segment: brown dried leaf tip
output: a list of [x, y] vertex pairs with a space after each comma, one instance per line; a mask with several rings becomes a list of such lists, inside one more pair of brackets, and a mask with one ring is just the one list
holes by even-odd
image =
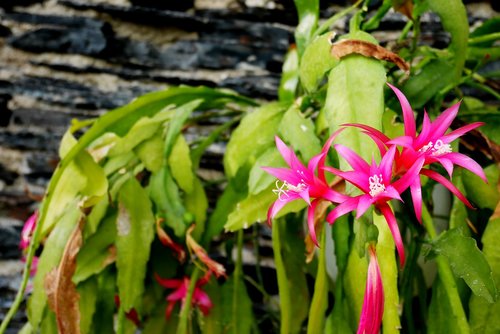
[[333, 43], [331, 49], [331, 54], [334, 58], [340, 59], [351, 54], [358, 54], [362, 55], [366, 57], [372, 57], [381, 60], [389, 61], [397, 65], [402, 71], [408, 72], [410, 68], [409, 64], [403, 60], [400, 56], [378, 45], [361, 40], [357, 40], [347, 39], [348, 40], [343, 40]]
[[77, 225], [71, 235], [65, 247], [59, 266], [47, 274], [44, 281], [44, 287], [47, 294], [49, 307], [55, 312], [57, 321], [58, 334], [80, 334], [80, 322], [79, 301], [80, 297], [78, 293], [75, 285], [72, 281], [72, 277], [76, 269], [76, 257], [82, 245], [82, 231], [86, 216], [82, 215]]

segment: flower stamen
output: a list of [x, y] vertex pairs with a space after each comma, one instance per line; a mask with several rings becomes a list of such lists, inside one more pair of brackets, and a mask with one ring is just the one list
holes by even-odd
[[287, 182], [288, 181], [283, 181], [283, 183], [280, 187], [279, 182], [279, 180], [276, 180], [276, 189], [272, 189], [273, 193], [277, 194], [279, 200], [281, 201], [285, 201], [285, 199], [281, 196], [286, 196], [286, 199], [290, 197], [288, 193], [290, 191], [292, 191], [298, 193], [302, 191], [307, 187], [306, 183], [302, 180], [297, 185], [293, 185]]
[[432, 153], [433, 156], [437, 156], [448, 153], [452, 152], [452, 149], [450, 145], [448, 144], [444, 144], [442, 140], [440, 139], [438, 140], [437, 140], [433, 148], [433, 152]]
[[386, 189], [385, 185], [382, 183], [383, 179], [381, 174], [377, 175], [373, 175], [368, 179], [369, 181], [369, 186], [370, 190], [369, 194], [373, 197], [374, 197], [381, 193], [385, 191]]

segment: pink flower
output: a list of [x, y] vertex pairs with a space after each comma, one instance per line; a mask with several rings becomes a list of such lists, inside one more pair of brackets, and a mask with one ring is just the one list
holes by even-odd
[[339, 154], [349, 163], [353, 170], [345, 172], [329, 167], [323, 168], [343, 178], [364, 192], [364, 194], [349, 198], [341, 203], [330, 212], [327, 217], [327, 221], [332, 225], [337, 218], [349, 212], [356, 210], [356, 218], [361, 217], [372, 204], [384, 215], [393, 236], [400, 258], [401, 265], [403, 265], [405, 260], [403, 244], [395, 216], [387, 202], [392, 199], [401, 200], [400, 194], [412, 184], [417, 177], [424, 162], [423, 158], [417, 160], [409, 170], [397, 180], [393, 182], [392, 170], [396, 151], [396, 147], [392, 146], [383, 156], [379, 166], [372, 160], [371, 166], [358, 155], [347, 147], [338, 144], [334, 146]]
[[[155, 273], [155, 277], [158, 283], [166, 288], [175, 290], [166, 297], [168, 303], [165, 315], [167, 319], [169, 319], [175, 305], [179, 301], [181, 301], [181, 308], [184, 304], [190, 284], [190, 277], [185, 277], [182, 279], [163, 279]], [[209, 297], [201, 288], [204, 285], [209, 281], [211, 274], [209, 270], [206, 275], [197, 281], [194, 290], [191, 301], [191, 305], [198, 307], [204, 315], [208, 314], [213, 305]]]
[[38, 212], [36, 210], [26, 221], [24, 224], [21, 234], [21, 238], [20, 243], [19, 245], [20, 249], [24, 250], [28, 248], [31, 238], [33, 232], [35, 228], [37, 219]]
[[[279, 181], [276, 181], [277, 189], [272, 190], [277, 194], [278, 198], [268, 210], [268, 223], [270, 224], [272, 220], [281, 209], [288, 203], [295, 200], [300, 199], [304, 200], [309, 205], [308, 212], [308, 226], [310, 235], [313, 242], [318, 246], [314, 225], [314, 211], [321, 200], [327, 200], [334, 203], [339, 203], [345, 200], [349, 197], [339, 193], [329, 187], [325, 177], [323, 168], [328, 150], [331, 144], [340, 130], [333, 134], [326, 143], [322, 149], [321, 153], [311, 158], [307, 167], [302, 164], [291, 148], [287, 147], [279, 137], [275, 137], [276, 144], [279, 151], [290, 168], [261, 167], [266, 171], [274, 176], [283, 182], [280, 187]], [[318, 176], [314, 173], [318, 169]], [[312, 202], [310, 198], [315, 198]]]
[[374, 246], [368, 247], [370, 258], [364, 300], [357, 334], [378, 334], [380, 329], [384, 310], [384, 293], [380, 270], [378, 263]]
[[[383, 155], [389, 145], [400, 145], [403, 149], [396, 157], [396, 174], [405, 173], [419, 158], [424, 158], [424, 166], [434, 163], [440, 163], [446, 170], [451, 178], [455, 164], [471, 171], [486, 181], [486, 177], [480, 165], [470, 158], [458, 152], [453, 152], [450, 143], [464, 134], [484, 124], [480, 122], [469, 124], [446, 134], [447, 130], [458, 113], [460, 102], [445, 110], [433, 123], [425, 112], [421, 132], [417, 135], [415, 118], [411, 106], [402, 92], [392, 85], [388, 84], [398, 97], [403, 113], [405, 135], [392, 140], [379, 131], [366, 125], [358, 124], [347, 124], [345, 125], [359, 127], [375, 141]], [[442, 184], [460, 199], [463, 203], [472, 208], [471, 204], [459, 190], [448, 180], [435, 171], [428, 169], [422, 169], [420, 173]], [[416, 178], [410, 189], [417, 219], [421, 222], [421, 207], [422, 203], [420, 178]]]

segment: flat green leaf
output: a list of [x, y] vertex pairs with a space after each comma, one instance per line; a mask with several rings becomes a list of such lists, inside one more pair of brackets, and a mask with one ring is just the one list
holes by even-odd
[[252, 309], [252, 303], [249, 297], [243, 280], [235, 278], [233, 274], [222, 286], [223, 312], [223, 318], [224, 328], [223, 333], [232, 334], [246, 334], [251, 333], [255, 322]]
[[428, 3], [430, 9], [439, 15], [443, 28], [451, 34], [451, 41], [449, 48], [453, 53], [454, 55], [452, 59], [454, 63], [455, 68], [454, 72], [457, 83], [462, 74], [462, 71], [464, 66], [467, 53], [467, 49], [469, 32], [469, 28], [466, 8], [461, 0], [451, 0], [447, 1], [433, 0], [429, 0]]
[[182, 204], [179, 190], [172, 177], [168, 168], [164, 167], [159, 171], [151, 176], [148, 191], [155, 206], [155, 210], [156, 214], [166, 219], [165, 223], [174, 230], [174, 233], [179, 237], [184, 235], [187, 226], [184, 221], [184, 217], [185, 209]]
[[[273, 250], [276, 268], [280, 300], [281, 322], [281, 333], [301, 333], [302, 325], [308, 314], [309, 294], [305, 274], [305, 248], [302, 233], [302, 219], [295, 221], [289, 221], [281, 220], [275, 223], [273, 227], [272, 234]], [[323, 296], [326, 300], [327, 293]], [[323, 318], [321, 312], [318, 313]]]
[[114, 268], [109, 267], [97, 276], [98, 288], [96, 307], [94, 314], [91, 333], [114, 333], [114, 322], [116, 287], [116, 273]]
[[164, 141], [161, 136], [161, 131], [154, 136], [138, 145], [134, 150], [136, 155], [150, 172], [154, 173], [158, 172], [161, 168], [163, 163], [164, 157]]
[[151, 210], [152, 206], [146, 191], [143, 189], [135, 178], [129, 178], [121, 188], [118, 196], [119, 200], [116, 243], [117, 253], [116, 263], [117, 269], [117, 284], [122, 307], [127, 311], [139, 304], [144, 288], [144, 280], [146, 272], [146, 266], [149, 258], [150, 250], [150, 245], [154, 237], [154, 225], [155, 219]]
[[438, 94], [442, 89], [453, 84], [455, 77], [455, 68], [448, 62], [441, 59], [436, 59], [428, 63], [415, 75], [409, 78], [402, 88], [403, 92], [408, 99], [413, 109], [420, 109], [432, 98]]
[[461, 331], [456, 320], [452, 315], [453, 311], [450, 305], [450, 301], [442, 282], [438, 277], [432, 288], [432, 296], [430, 305], [428, 311], [428, 325], [427, 330], [429, 334], [452, 333], [460, 333]]
[[253, 165], [257, 157], [261, 155], [265, 150], [274, 145], [274, 137], [276, 134], [282, 117], [288, 106], [288, 103], [270, 103], [246, 115], [232, 134], [230, 141], [228, 143], [224, 157], [224, 165], [225, 171], [228, 177], [234, 177], [240, 168], [247, 164]]
[[309, 44], [305, 50], [300, 64], [299, 75], [301, 84], [307, 92], [315, 92], [327, 72], [339, 63], [339, 61], [331, 55], [332, 40], [336, 34], [332, 32], [328, 32], [316, 38]]
[[245, 198], [247, 194], [239, 188], [234, 185], [234, 182], [229, 181], [222, 194], [218, 199], [214, 210], [210, 217], [207, 225], [206, 230], [203, 236], [203, 244], [207, 244], [212, 238], [222, 232], [227, 221], [229, 215], [236, 207], [237, 203]]
[[321, 150], [321, 144], [315, 133], [315, 128], [313, 123], [310, 118], [305, 118], [297, 105], [292, 105], [283, 116], [278, 131], [279, 134], [283, 140], [291, 145], [295, 150], [299, 151], [303, 159], [306, 166], [307, 162], [315, 155], [319, 154]]
[[[328, 81], [328, 90], [325, 105], [322, 111], [329, 127], [331, 133], [337, 130], [342, 123], [360, 123], [372, 126], [377, 129], [381, 129], [384, 106], [384, 97], [383, 92], [386, 80], [384, 65], [378, 60], [358, 55], [351, 55], [342, 59], [338, 65], [331, 70]], [[345, 145], [360, 154], [365, 160], [370, 161], [377, 150], [372, 140], [357, 129], [349, 128], [336, 138], [336, 142]], [[376, 43], [375, 38], [360, 31], [345, 37]], [[340, 166], [343, 169], [351, 169], [342, 158]]]
[[278, 91], [279, 101], [292, 101], [295, 99], [295, 95], [298, 83], [299, 75], [298, 73], [299, 61], [297, 50], [296, 48], [290, 48], [285, 57], [282, 69], [282, 77], [280, 81], [280, 85]]
[[193, 111], [199, 107], [204, 100], [198, 99], [185, 104], [177, 108], [169, 125], [165, 140], [165, 144], [164, 153], [166, 157], [169, 157], [173, 147], [177, 140], [178, 135], [181, 131], [182, 127]]
[[[474, 333], [480, 333], [491, 334], [500, 332], [500, 317], [498, 316], [500, 313], [500, 300], [498, 300], [493, 304], [489, 304], [485, 299], [472, 294], [469, 305], [470, 309], [470, 319], [471, 331]], [[483, 254], [490, 265], [493, 273], [493, 278], [498, 285], [500, 282], [500, 244], [498, 241], [498, 237], [500, 234], [500, 219], [498, 211], [491, 218], [486, 226], [482, 239], [483, 247]]]
[[213, 304], [213, 308], [211, 309], [209, 314], [203, 318], [202, 333], [207, 334], [216, 334], [223, 333], [224, 323], [224, 316], [223, 312], [225, 303], [230, 303], [230, 301], [223, 300], [222, 295], [222, 290], [218, 283], [211, 280], [204, 288], [205, 291], [209, 296]]
[[150, 117], [143, 117], [133, 124], [131, 128], [123, 138], [119, 138], [109, 152], [109, 156], [111, 157], [124, 154], [131, 151], [141, 143], [152, 137], [159, 130], [163, 123], [172, 118], [174, 114], [174, 110], [172, 110], [172, 106], [167, 106], [165, 109]]
[[488, 183], [486, 183], [476, 175], [467, 170], [463, 169], [463, 181], [468, 198], [476, 205], [481, 208], [486, 208], [494, 210], [500, 199], [500, 195], [497, 186], [496, 187], [500, 174], [498, 167], [494, 164], [493, 164], [483, 169], [488, 179]]
[[93, 316], [95, 311], [98, 292], [98, 288], [97, 279], [94, 277], [78, 285], [77, 290], [80, 297], [79, 303], [80, 317], [80, 329], [82, 334], [92, 333], [90, 330]]
[[500, 131], [497, 130], [500, 126], [500, 108], [497, 106], [486, 105], [481, 100], [471, 97], [464, 97], [458, 116], [461, 119], [468, 123], [477, 122], [482, 122], [486, 123], [477, 129], [477, 130], [494, 142], [500, 145]]
[[248, 182], [248, 187], [249, 193], [254, 195], [257, 194], [276, 182], [277, 179], [272, 175], [263, 170], [262, 167], [285, 167], [286, 163], [284, 162], [283, 158], [279, 152], [276, 147], [270, 147], [257, 159], [254, 165], [250, 171]]
[[193, 232], [193, 238], [198, 241], [205, 229], [205, 225], [207, 210], [209, 206], [207, 197], [202, 183], [196, 176], [193, 180], [193, 188], [192, 192], [185, 195], [184, 204], [187, 211], [193, 214], [196, 226]]
[[497, 297], [497, 290], [493, 278], [491, 269], [483, 253], [477, 247], [475, 240], [462, 234], [461, 230], [457, 229], [452, 229], [441, 234], [436, 241], [433, 242], [432, 249], [435, 253], [445, 256], [449, 262], [454, 274], [464, 280], [474, 293], [476, 295], [485, 299], [491, 303], [495, 301]]
[[321, 242], [321, 247], [319, 251], [319, 262], [315, 281], [313, 297], [309, 311], [309, 315], [307, 331], [308, 334], [321, 333], [325, 333], [325, 314], [328, 304], [328, 298], [329, 288], [328, 275], [326, 269], [327, 266], [326, 261], [326, 232], [324, 229]]
[[[275, 200], [277, 200], [276, 194], [272, 192], [272, 186], [255, 195], [250, 195], [246, 198], [238, 203], [233, 211], [229, 214], [226, 225], [223, 227], [227, 230], [233, 232], [241, 229], [245, 229], [257, 222], [266, 222], [268, 209]], [[304, 208], [307, 204], [303, 201], [297, 200], [286, 205], [276, 216], [276, 219], [290, 212], [297, 212]]]
[[189, 147], [183, 135], [179, 135], [173, 146], [170, 154], [168, 158], [168, 164], [171, 170], [172, 176], [182, 190], [183, 190], [187, 193], [191, 193], [193, 190], [193, 183], [195, 177], [192, 168], [192, 164], [190, 156], [190, 151]]
[[295, 39], [299, 55], [300, 57], [309, 43], [312, 37], [317, 26], [319, 13], [319, 0], [294, 0], [297, 11], [299, 18], [299, 23], [296, 28], [295, 33]]
[[44, 249], [39, 259], [36, 275], [33, 282], [33, 292], [29, 300], [28, 307], [28, 318], [34, 329], [39, 327], [47, 302], [47, 296], [44, 287], [44, 279], [47, 274], [58, 265], [66, 245], [67, 241], [80, 217], [81, 213], [77, 206], [77, 202], [73, 201], [64, 212], [49, 235], [45, 243]]
[[104, 218], [97, 231], [89, 238], [85, 240], [77, 256], [77, 267], [73, 279], [73, 283], [80, 283], [93, 275], [99, 273], [108, 265], [114, 261], [113, 251], [110, 247], [114, 244], [116, 237], [116, 222], [117, 216], [116, 212], [112, 212], [108, 216]]

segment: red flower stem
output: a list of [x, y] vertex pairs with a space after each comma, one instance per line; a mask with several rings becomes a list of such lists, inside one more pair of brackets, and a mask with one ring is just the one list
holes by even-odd
[[[443, 283], [444, 288], [448, 297], [452, 312], [452, 316], [455, 320], [460, 331], [459, 333], [470, 333], [469, 325], [461, 301], [457, 288], [455, 279], [447, 259], [441, 255], [437, 255], [436, 260], [439, 274], [439, 278]], [[437, 234], [433, 224], [433, 220], [425, 204], [422, 207], [422, 220], [425, 228], [431, 239], [436, 239]]]
[[201, 271], [196, 265], [190, 278], [190, 282], [186, 297], [183, 303], [180, 313], [178, 326], [177, 330], [177, 334], [187, 334], [188, 332], [189, 321], [189, 317], [191, 309], [192, 299], [196, 284], [200, 275]]

